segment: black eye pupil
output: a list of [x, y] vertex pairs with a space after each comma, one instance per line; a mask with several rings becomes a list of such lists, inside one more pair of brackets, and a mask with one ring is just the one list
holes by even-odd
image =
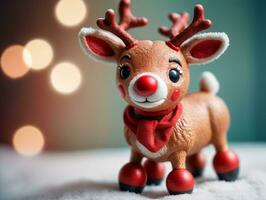
[[127, 66], [122, 66], [120, 70], [120, 75], [121, 79], [125, 79], [124, 80], [128, 78], [130, 75], [130, 68]]
[[171, 69], [169, 72], [169, 77], [172, 82], [177, 83], [179, 81], [181, 73], [180, 75], [180, 72], [176, 69]]

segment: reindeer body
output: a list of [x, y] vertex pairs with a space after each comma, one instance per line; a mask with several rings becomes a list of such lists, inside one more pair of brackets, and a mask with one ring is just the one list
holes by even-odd
[[[239, 162], [237, 155], [228, 149], [227, 142], [227, 136], [230, 120], [229, 112], [226, 105], [221, 98], [216, 96], [219, 89], [219, 84], [214, 75], [209, 72], [203, 73], [200, 83], [200, 91], [195, 93], [187, 94], [190, 80], [190, 65], [197, 64], [205, 64], [213, 61], [223, 54], [229, 44], [229, 39], [225, 33], [211, 33], [195, 34], [211, 27], [211, 21], [204, 18], [204, 11], [202, 5], [196, 5], [194, 11], [194, 17], [190, 25], [188, 25], [189, 16], [187, 12], [180, 15], [173, 13], [168, 16], [173, 23], [172, 28], [161, 27], [158, 31], [171, 39], [167, 41], [153, 41], [147, 40], [139, 41], [135, 39], [126, 31], [130, 28], [148, 24], [148, 19], [134, 17], [130, 8], [130, 0], [121, 0], [119, 8], [120, 22], [116, 22], [114, 11], [109, 9], [103, 18], [97, 19], [97, 24], [102, 30], [96, 30], [92, 28], [83, 28], [79, 35], [81, 47], [89, 55], [99, 60], [117, 63], [116, 83], [122, 97], [130, 105], [125, 109], [124, 118], [125, 126], [124, 130], [126, 140], [131, 147], [131, 153], [130, 162], [123, 166], [119, 174], [119, 185], [121, 190], [140, 193], [146, 184], [159, 184], [163, 179], [165, 170], [161, 162], [170, 161], [173, 169], [166, 179], [167, 188], [170, 194], [175, 194], [191, 193], [194, 186], [194, 177], [201, 176], [205, 163], [205, 159], [201, 153], [201, 149], [207, 145], [213, 144], [216, 151], [213, 163], [219, 179], [232, 182], [238, 178]], [[142, 166], [143, 157], [148, 158]]]
[[[217, 150], [222, 150], [227, 148], [226, 135], [227, 137], [227, 131], [229, 127], [229, 113], [227, 107], [223, 101], [223, 100], [216, 96], [205, 92], [198, 92], [187, 95], [181, 102], [183, 108], [183, 112], [178, 122], [174, 128], [173, 133], [167, 145], [159, 152], [154, 153], [141, 146], [137, 140], [134, 133], [129, 128], [125, 127], [125, 137], [128, 144], [132, 146], [133, 150], [142, 155], [136, 155], [131, 159], [135, 160], [139, 159], [138, 156], [146, 157], [157, 162], [162, 162], [169, 161], [176, 167], [179, 165], [175, 163], [175, 156], [179, 156], [179, 154], [184, 157], [193, 155], [199, 153], [203, 147], [213, 143]], [[184, 167], [184, 162], [178, 166], [179, 167]]]

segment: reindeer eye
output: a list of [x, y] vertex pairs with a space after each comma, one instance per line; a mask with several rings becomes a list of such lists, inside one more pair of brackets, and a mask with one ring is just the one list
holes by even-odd
[[128, 78], [130, 75], [130, 73], [131, 71], [129, 66], [125, 64], [123, 64], [120, 68], [120, 78], [124, 80]]
[[177, 83], [179, 80], [182, 74], [182, 73], [178, 68], [174, 68], [170, 70], [169, 73], [169, 78], [173, 83]]

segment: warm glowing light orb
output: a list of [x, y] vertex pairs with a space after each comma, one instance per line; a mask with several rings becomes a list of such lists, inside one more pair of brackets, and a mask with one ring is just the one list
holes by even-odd
[[50, 44], [46, 41], [42, 39], [35, 39], [29, 42], [25, 45], [25, 49], [30, 53], [32, 61], [30, 64], [28, 61], [28, 59], [26, 59], [26, 54], [24, 54], [24, 58], [25, 62], [29, 65], [31, 69], [36, 70], [40, 70], [46, 68], [52, 62], [53, 56], [54, 55], [53, 50]]
[[41, 131], [35, 127], [30, 125], [26, 126], [24, 126], [18, 129], [15, 133], [13, 137], [13, 145], [15, 149], [19, 154], [27, 156], [33, 156], [38, 154], [43, 150], [44, 144], [45, 143], [43, 135]]
[[76, 91], [79, 87], [81, 83], [82, 79], [81, 73], [78, 67], [71, 63], [65, 62], [57, 65], [52, 69], [50, 76], [50, 80], [52, 85], [57, 92], [64, 94], [70, 94]]
[[22, 77], [25, 75], [26, 75], [30, 68], [29, 67], [32, 63], [31, 57], [30, 53], [26, 50], [25, 50], [23, 46], [17, 45], [13, 45], [4, 50], [4, 51], [1, 57], [1, 67], [4, 73], [5, 74], [9, 77], [14, 79]]
[[60, 0], [57, 4], [55, 9], [55, 13], [56, 17], [60, 23], [66, 26], [73, 27], [71, 26], [75, 26], [82, 22], [85, 18], [87, 14], [87, 9], [85, 4], [83, 0]]

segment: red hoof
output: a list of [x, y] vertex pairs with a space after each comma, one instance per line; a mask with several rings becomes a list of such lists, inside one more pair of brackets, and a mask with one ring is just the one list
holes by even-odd
[[227, 151], [223, 151], [217, 152], [214, 158], [213, 163], [215, 170], [218, 173], [225, 173], [230, 172], [239, 168], [239, 160], [237, 154], [229, 150], [225, 150]]
[[239, 174], [239, 162], [240, 164], [238, 157], [234, 152], [227, 150], [225, 151], [223, 151], [217, 152], [214, 158], [213, 163], [214, 167], [219, 179], [221, 180], [228, 181], [234, 181], [238, 178]]
[[150, 160], [146, 160], [143, 165], [146, 171], [148, 180], [147, 181], [147, 185], [159, 185], [162, 181], [164, 177], [165, 171], [165, 167], [163, 163], [158, 163]]
[[166, 182], [166, 184], [168, 191], [171, 195], [175, 195], [187, 193], [192, 193], [194, 185], [194, 179], [191, 173], [185, 169], [173, 169], [169, 175], [168, 176]]
[[139, 191], [143, 191], [140, 189], [143, 189], [146, 184], [147, 178], [146, 172], [144, 168], [139, 164], [135, 163], [126, 163], [128, 164], [124, 165], [120, 171], [119, 176], [119, 181], [120, 189], [124, 191], [127, 191], [139, 193]]
[[188, 157], [187, 160], [186, 164], [187, 168], [192, 174], [195, 178], [200, 177], [203, 175], [203, 171], [206, 164], [206, 158], [202, 153], [198, 153], [194, 155]]

